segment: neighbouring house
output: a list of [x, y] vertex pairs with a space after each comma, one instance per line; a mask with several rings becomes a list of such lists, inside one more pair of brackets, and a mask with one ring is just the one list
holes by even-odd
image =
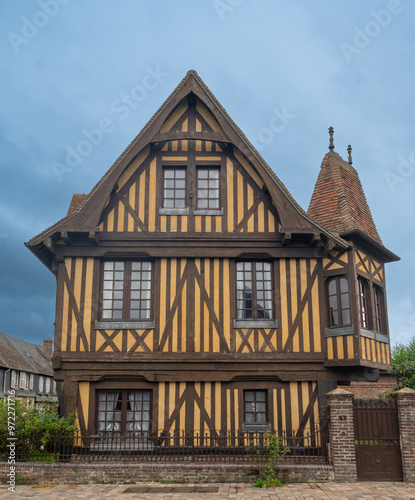
[[0, 397], [7, 396], [12, 389], [16, 397], [24, 400], [25, 403], [36, 404], [46, 401], [53, 402], [58, 402], [56, 387], [53, 377], [53, 370], [51, 361], [53, 340], [44, 340], [44, 344], [42, 347], [28, 342], [24, 340], [15, 338], [0, 332]]
[[275, 173], [284, 177], [284, 167], [269, 167], [195, 72], [191, 70], [89, 194], [74, 195], [67, 216], [25, 244], [57, 277], [54, 372], [63, 414], [76, 410], [81, 430], [94, 434], [107, 432], [197, 430], [204, 433], [277, 429], [306, 431], [318, 423], [326, 392], [352, 381], [375, 381], [390, 368], [390, 346], [387, 314], [384, 264], [399, 259], [383, 245], [379, 237], [357, 173], [352, 164], [350, 148], [347, 162], [335, 151], [331, 128], [329, 151], [325, 154], [308, 213], [299, 207]]

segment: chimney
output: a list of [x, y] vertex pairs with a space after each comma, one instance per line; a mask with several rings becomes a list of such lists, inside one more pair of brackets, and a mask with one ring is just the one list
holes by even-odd
[[52, 351], [53, 341], [51, 340], [44, 340], [42, 349], [45, 355], [50, 359], [51, 359], [52, 355]]

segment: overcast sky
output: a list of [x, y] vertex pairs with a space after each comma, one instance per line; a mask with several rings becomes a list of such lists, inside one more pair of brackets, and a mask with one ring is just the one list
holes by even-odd
[[[73, 193], [88, 193], [190, 69], [194, 68], [303, 208], [307, 209], [322, 160], [328, 148], [328, 126], [335, 128], [335, 150], [345, 158], [348, 143], [352, 144], [354, 166], [358, 169], [377, 228], [386, 247], [401, 257], [401, 262], [387, 264], [386, 274], [391, 341], [407, 341], [415, 335], [415, 233], [414, 229], [415, 191], [415, 1], [367, 1], [197, 0], [122, 0], [8, 0], [0, 3], [1, 100], [0, 127], [0, 331], [35, 343], [53, 337], [56, 282], [53, 275], [23, 244], [66, 214]], [[90, 132], [101, 127], [106, 133]], [[78, 149], [82, 155], [69, 154]]]

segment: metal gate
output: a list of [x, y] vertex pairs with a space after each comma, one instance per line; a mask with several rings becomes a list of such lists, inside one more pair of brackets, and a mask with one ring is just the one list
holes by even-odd
[[356, 450], [357, 474], [358, 480], [365, 481], [403, 481], [401, 455], [399, 441], [399, 424], [396, 404], [395, 400], [379, 400], [354, 400], [354, 430]]

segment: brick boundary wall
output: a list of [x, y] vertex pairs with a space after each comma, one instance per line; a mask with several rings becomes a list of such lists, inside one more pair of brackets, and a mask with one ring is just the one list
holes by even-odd
[[398, 413], [400, 432], [400, 442], [402, 461], [402, 465], [404, 481], [414, 483], [415, 481], [415, 391], [408, 388], [404, 388], [392, 394], [392, 397], [396, 399]]
[[[16, 463], [16, 477], [22, 478], [21, 483], [27, 485], [53, 484], [123, 483], [127, 484], [139, 482], [157, 482], [168, 481], [172, 483], [234, 483], [238, 482], [251, 483], [255, 482], [258, 471], [258, 466], [247, 464], [186, 464], [182, 463], [168, 464], [141, 463], [127, 464], [118, 463], [92, 464], [60, 463], [56, 464], [34, 463]], [[335, 480], [332, 466], [290, 465], [292, 466], [277, 466], [279, 479], [284, 482], [296, 483], [307, 482], [329, 482]], [[0, 461], [0, 483], [6, 484], [9, 467], [7, 463]]]
[[331, 456], [334, 470], [335, 480], [341, 482], [357, 482], [357, 476], [354, 431], [353, 408], [353, 393], [338, 388], [326, 394], [330, 408], [329, 439]]
[[337, 387], [353, 393], [355, 398], [360, 399], [377, 399], [380, 395], [385, 393], [390, 392], [397, 387], [398, 381], [395, 376], [387, 375], [380, 375], [378, 382], [355, 381], [351, 381], [350, 385], [346, 386], [340, 385]]

